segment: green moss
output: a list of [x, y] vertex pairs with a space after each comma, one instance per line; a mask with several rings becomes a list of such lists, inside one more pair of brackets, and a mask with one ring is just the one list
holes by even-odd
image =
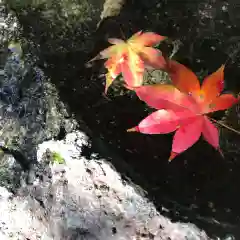
[[56, 152], [52, 152], [52, 156], [51, 161], [52, 165], [54, 163], [61, 164], [65, 164], [65, 160], [60, 154]]

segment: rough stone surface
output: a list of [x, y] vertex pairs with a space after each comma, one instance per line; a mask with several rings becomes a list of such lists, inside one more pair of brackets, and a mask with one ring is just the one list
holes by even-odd
[[[19, 35], [19, 25], [16, 18], [12, 15], [1, 14], [0, 20], [5, 27], [2, 29], [5, 33], [6, 39], [2, 39], [1, 51], [0, 72], [0, 147], [2, 152], [0, 156], [1, 170], [0, 178], [2, 185], [13, 191], [19, 186], [19, 178], [22, 167], [24, 170], [28, 169], [30, 164], [36, 161], [36, 146], [45, 140], [55, 138], [63, 138], [65, 133], [70, 132], [77, 127], [77, 122], [70, 116], [66, 107], [59, 99], [57, 90], [44, 75], [42, 71], [35, 65], [36, 59], [30, 54], [26, 54], [22, 59], [23, 51], [19, 43], [17, 43], [10, 48], [8, 46], [14, 36]], [[11, 164], [12, 160], [12, 155], [19, 164]], [[12, 25], [16, 26], [11, 28]]]
[[[209, 239], [204, 232], [200, 230], [190, 223], [173, 223], [168, 219], [160, 215], [152, 203], [139, 193], [133, 185], [123, 180], [113, 167], [103, 159], [98, 159], [96, 153], [92, 153], [90, 159], [87, 159], [81, 155], [81, 150], [85, 144], [89, 144], [88, 139], [82, 132], [73, 132], [66, 135], [66, 139], [59, 141], [50, 140], [39, 145], [37, 154], [38, 162], [31, 170], [31, 174], [35, 174], [34, 182], [31, 184], [24, 184], [24, 181], [17, 195], [13, 195], [1, 186], [0, 191], [0, 204], [1, 208], [0, 219], [0, 234], [2, 240], [9, 239], [40, 239], [45, 240], [49, 239], [64, 240], [68, 239], [103, 240], [113, 239], [120, 240], [146, 239], [179, 240], [183, 239], [200, 240]], [[57, 164], [50, 153], [56, 152], [65, 160], [63, 164]]]
[[27, 62], [22, 61], [16, 54], [10, 54], [3, 70], [4, 74], [1, 79], [0, 97], [1, 95], [0, 105], [1, 117], [0, 121], [1, 127], [1, 146], [20, 151], [25, 155], [26, 161], [33, 161], [35, 154], [34, 150], [37, 144], [47, 139], [59, 137], [60, 131], [68, 132], [75, 128], [77, 124], [70, 117], [63, 103], [59, 101], [55, 87], [45, 78], [41, 70]]

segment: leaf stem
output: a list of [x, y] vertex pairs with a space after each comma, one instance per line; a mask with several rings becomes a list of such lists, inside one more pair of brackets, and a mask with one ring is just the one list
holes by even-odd
[[239, 135], [240, 135], [240, 131], [237, 130], [233, 128], [228, 126], [225, 124], [214, 119], [210, 117], [209, 117], [212, 121], [218, 124], [223, 127], [227, 128], [227, 129], [232, 131], [233, 132], [234, 132]]

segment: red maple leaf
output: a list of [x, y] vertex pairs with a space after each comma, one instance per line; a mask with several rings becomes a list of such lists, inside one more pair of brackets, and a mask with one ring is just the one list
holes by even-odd
[[229, 108], [239, 100], [230, 94], [224, 94], [220, 95], [223, 89], [224, 81], [224, 66], [222, 66], [215, 72], [204, 79], [202, 86], [201, 87], [196, 75], [190, 70], [183, 65], [174, 61], [170, 61], [168, 67], [169, 74], [174, 85], [161, 84], [141, 86], [134, 89], [139, 98], [144, 101], [150, 106], [159, 110], [155, 111], [143, 120], [135, 127], [128, 130], [129, 131], [136, 131], [147, 134], [164, 134], [172, 132], [176, 130], [173, 140], [171, 156], [170, 155], [169, 161], [171, 161], [174, 157], [183, 152], [197, 142], [201, 135], [203, 135], [204, 139], [216, 149], [220, 150], [219, 143], [219, 135], [218, 130], [206, 115], [208, 113], [226, 109]]
[[135, 34], [130, 38], [126, 42], [120, 39], [112, 38], [107, 41], [113, 45], [104, 50], [100, 52], [98, 56], [93, 59], [103, 59], [107, 58], [109, 59], [105, 62], [105, 66], [108, 70], [106, 77], [106, 81], [105, 94], [108, 88], [121, 72], [128, 87], [137, 87], [142, 85], [143, 79], [144, 67], [149, 66], [155, 68], [160, 68], [164, 67], [166, 63], [160, 51], [151, 47], [152, 46], [157, 44], [166, 38], [166, 37], [150, 32], [143, 33], [140, 31]]

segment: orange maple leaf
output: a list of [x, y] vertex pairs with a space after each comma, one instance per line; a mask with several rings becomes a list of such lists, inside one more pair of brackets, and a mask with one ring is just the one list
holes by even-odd
[[102, 51], [99, 54], [95, 59], [102, 59], [109, 58], [105, 63], [105, 67], [109, 70], [106, 75], [106, 79], [105, 94], [109, 87], [119, 74], [122, 73], [127, 86], [132, 87], [137, 87], [142, 85], [143, 79], [144, 68], [148, 66], [155, 68], [164, 68], [166, 63], [160, 51], [151, 47], [151, 46], [155, 45], [165, 39], [166, 37], [157, 34], [152, 32], [143, 33], [140, 31], [135, 34], [130, 38], [126, 41], [119, 39], [111, 38], [107, 41], [113, 45]]

